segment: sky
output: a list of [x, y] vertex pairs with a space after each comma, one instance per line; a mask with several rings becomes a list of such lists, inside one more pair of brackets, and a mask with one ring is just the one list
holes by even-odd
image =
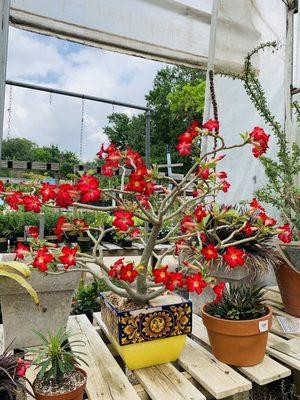
[[[72, 91], [141, 105], [145, 105], [145, 96], [151, 88], [156, 72], [166, 64], [144, 59], [107, 51], [17, 29], [10, 26], [9, 39], [7, 73], [7, 79], [20, 81]], [[61, 149], [74, 151], [79, 156], [80, 140], [82, 100], [54, 94], [51, 96], [47, 93], [39, 92], [27, 89], [12, 87], [10, 137], [24, 137], [33, 141], [40, 145], [57, 144]], [[108, 142], [103, 132], [103, 128], [107, 123], [107, 116], [113, 112], [124, 112], [129, 115], [140, 112], [131, 109], [88, 101], [84, 101], [83, 149], [82, 160], [86, 161], [94, 158], [98, 148], [103, 143]], [[10, 87], [7, 85], [4, 130], [4, 138], [7, 138], [9, 98]]]

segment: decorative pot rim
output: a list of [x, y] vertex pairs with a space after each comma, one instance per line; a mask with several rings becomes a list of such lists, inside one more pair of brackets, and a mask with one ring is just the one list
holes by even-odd
[[71, 395], [79, 391], [83, 388], [85, 388], [87, 381], [87, 372], [81, 368], [77, 367], [76, 370], [82, 373], [82, 374], [85, 378], [85, 380], [81, 386], [69, 392], [59, 394], [51, 394], [49, 395], [41, 393], [37, 393], [34, 388], [34, 385], [37, 379], [37, 377], [34, 381], [32, 385], [35, 396], [36, 395], [42, 396], [46, 398], [49, 398], [57, 396], [62, 396]]
[[265, 309], [268, 310], [267, 314], [258, 318], [245, 320], [231, 320], [220, 318], [213, 316], [205, 311], [207, 304], [204, 304], [202, 307], [202, 314], [214, 320], [227, 322], [230, 323], [236, 324], [241, 323], [254, 322], [258, 322], [262, 320], [262, 319], [266, 319], [272, 316], [273, 312], [272, 313], [272, 308], [266, 305], [265, 304]]

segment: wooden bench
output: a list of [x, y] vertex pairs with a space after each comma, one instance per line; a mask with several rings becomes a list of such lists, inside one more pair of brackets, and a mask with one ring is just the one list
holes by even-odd
[[[218, 399], [235, 400], [248, 399], [252, 384], [265, 385], [290, 375], [293, 369], [296, 385], [300, 366], [300, 361], [271, 348], [272, 344], [291, 339], [274, 333], [270, 333], [268, 342], [267, 353], [262, 363], [251, 367], [233, 368], [218, 361], [211, 353], [207, 334], [201, 318], [195, 315], [193, 317], [193, 331], [191, 337], [187, 338], [187, 343], [177, 362], [165, 364], [133, 371], [129, 371], [121, 361], [109, 341], [109, 336], [99, 313], [94, 313], [94, 319], [95, 325], [92, 325], [85, 315], [69, 317], [68, 327], [72, 332], [78, 334], [78, 338], [86, 343], [85, 351], [89, 367], [83, 366], [87, 371], [88, 375], [86, 394], [88, 400], [202, 400], [211, 398]], [[34, 380], [35, 373], [34, 369], [30, 367], [28, 377]], [[0, 345], [3, 349], [3, 330], [0, 326]]]

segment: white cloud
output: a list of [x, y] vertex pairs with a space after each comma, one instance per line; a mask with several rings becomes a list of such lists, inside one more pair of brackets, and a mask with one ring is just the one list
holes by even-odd
[[[52, 86], [67, 90], [108, 98], [130, 103], [145, 105], [144, 96], [152, 86], [153, 79], [157, 71], [163, 64], [152, 61], [74, 44], [61, 41], [57, 39], [38, 35], [10, 27], [7, 78], [15, 80], [31, 82], [36, 84]], [[81, 100], [53, 94], [51, 105], [49, 94], [13, 87], [11, 136], [25, 137], [34, 141], [41, 145], [58, 144], [61, 148], [71, 150], [79, 154], [79, 146], [81, 115]], [[107, 123], [106, 117], [113, 111], [124, 112], [128, 115], [138, 112], [127, 108], [92, 102], [85, 100], [83, 159], [93, 159], [97, 148], [102, 143], [107, 141], [102, 129]], [[4, 137], [7, 133], [7, 111], [4, 126]], [[6, 105], [8, 109], [8, 89], [7, 87]]]

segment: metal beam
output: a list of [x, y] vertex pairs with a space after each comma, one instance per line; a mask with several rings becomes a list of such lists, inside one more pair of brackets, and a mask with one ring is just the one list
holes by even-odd
[[6, 84], [18, 87], [30, 89], [40, 91], [68, 96], [97, 102], [121, 106], [144, 111], [148, 111], [150, 109], [147, 107], [118, 101], [89, 95], [83, 94], [76, 92], [68, 91], [49, 87], [45, 86], [41, 86], [27, 83], [10, 80], [6, 80]]
[[151, 126], [150, 122], [151, 118], [151, 112], [149, 108], [146, 112], [146, 119], [145, 146], [145, 156], [146, 164], [148, 168], [151, 168]]
[[0, 161], [2, 157], [2, 151], [3, 129], [4, 118], [5, 96], [5, 84], [6, 78], [7, 56], [8, 40], [9, 22], [10, 0], [0, 0], [0, 19], [1, 17], [0, 25], [1, 23], [0, 30]]

